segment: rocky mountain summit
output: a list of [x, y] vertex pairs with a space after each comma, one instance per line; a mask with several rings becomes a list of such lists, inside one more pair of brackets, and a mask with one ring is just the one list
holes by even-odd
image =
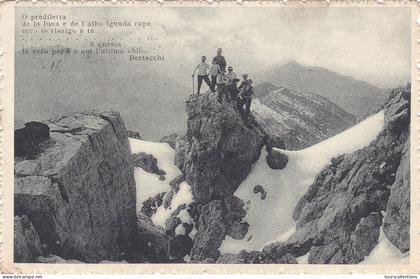
[[[297, 195], [293, 217], [296, 221], [296, 229], [285, 241], [272, 243], [257, 251], [241, 251], [221, 254], [220, 249], [226, 238], [247, 242], [251, 222], [246, 219], [251, 203], [236, 192], [254, 172], [261, 156], [270, 171], [284, 172], [288, 166], [295, 163], [294, 151], [277, 150], [288, 145], [282, 134], [269, 134], [259, 118], [258, 111], [254, 111], [247, 122], [242, 119], [234, 102], [218, 102], [215, 94], [209, 93], [189, 96], [184, 104], [187, 114], [187, 130], [185, 135], [171, 135], [162, 139], [160, 144], [140, 140], [139, 133], [131, 132], [129, 140], [125, 125], [117, 112], [88, 112], [71, 114], [43, 122], [30, 122], [23, 128], [15, 131], [15, 262], [137, 262], [170, 263], [188, 262], [201, 263], [299, 263], [299, 257], [307, 256], [309, 263], [360, 263], [376, 247], [381, 231], [391, 243], [403, 253], [409, 251], [409, 186], [409, 155], [410, 91], [408, 87], [393, 91], [388, 101], [381, 108], [385, 116], [383, 129], [371, 143], [358, 151], [336, 157], [318, 174], [303, 196]], [[321, 112], [325, 104], [321, 98], [317, 99], [266, 84], [266, 94], [260, 94], [259, 98], [276, 105], [273, 94], [282, 93], [303, 106], [320, 106]], [[275, 197], [272, 187], [262, 182], [251, 185], [251, 191], [262, 204]], [[338, 112], [337, 118], [349, 125], [353, 118], [328, 103], [331, 115]], [[286, 110], [292, 106], [278, 106]], [[335, 123], [331, 116], [328, 123]], [[281, 197], [273, 201], [281, 203]], [[272, 215], [276, 212], [263, 212]]]
[[217, 198], [221, 198], [232, 195], [243, 179], [245, 179], [253, 164], [259, 157], [260, 151], [266, 140], [266, 136], [255, 121], [251, 121], [246, 126], [235, 107], [234, 102], [221, 104], [217, 102], [214, 94], [192, 95], [186, 102], [187, 122], [187, 132], [185, 136], [179, 138], [176, 144], [176, 154], [175, 163], [185, 175], [186, 181], [192, 186], [195, 197], [200, 201], [206, 202]]
[[197, 232], [191, 254], [191, 261], [217, 260], [219, 253], [218, 249], [226, 235], [236, 238], [243, 238], [249, 225], [241, 220], [246, 214], [244, 209], [245, 203], [233, 194], [242, 181], [246, 178], [252, 166], [259, 158], [262, 146], [267, 142], [267, 136], [253, 119], [246, 123], [242, 119], [234, 102], [218, 103], [215, 94], [206, 93], [204, 94], [191, 96], [186, 100], [187, 124], [187, 132], [185, 136], [178, 137], [175, 148], [176, 152], [175, 162], [185, 176], [185, 180], [192, 188], [194, 196], [197, 201], [196, 221]]
[[319, 95], [312, 93], [295, 91], [273, 85], [272, 83], [267, 82], [255, 85], [255, 93], [257, 98], [253, 101], [252, 109], [258, 123], [266, 133], [273, 137], [282, 139], [284, 146], [280, 148], [291, 150], [297, 150], [305, 148], [335, 135], [354, 125], [356, 118], [329, 100]]
[[385, 118], [384, 127], [375, 140], [365, 147], [353, 153], [342, 155], [333, 159], [329, 165], [317, 175], [313, 183], [296, 205], [293, 216], [296, 221], [296, 230], [286, 241], [273, 243], [267, 246], [261, 251], [242, 251], [237, 254], [224, 254], [217, 261], [221, 263], [230, 263], [234, 262], [249, 263], [280, 262], [295, 263], [297, 257], [307, 256], [309, 264], [356, 264], [362, 261], [370, 254], [377, 244], [382, 230], [388, 240], [403, 253], [409, 251], [410, 190], [409, 143], [410, 113], [410, 89], [408, 87], [393, 91], [387, 103], [381, 107], [384, 111]]

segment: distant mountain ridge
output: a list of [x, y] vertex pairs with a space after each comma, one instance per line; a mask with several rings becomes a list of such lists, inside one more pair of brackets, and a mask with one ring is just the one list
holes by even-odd
[[273, 67], [267, 70], [261, 75], [261, 79], [271, 82], [276, 85], [285, 87], [292, 90], [313, 92], [327, 98], [348, 112], [357, 117], [366, 113], [386, 100], [388, 96], [388, 90], [379, 88], [364, 81], [358, 80], [350, 76], [344, 76], [324, 68], [318, 67], [307, 67], [302, 65], [295, 61], [291, 61], [279, 67]]
[[352, 126], [355, 122], [356, 118], [326, 98], [313, 93], [293, 91], [283, 87], [278, 87], [269, 82], [266, 82], [255, 86], [255, 93], [256, 97], [251, 106], [258, 123], [262, 126], [266, 133], [276, 138], [280, 138], [284, 141], [286, 149], [293, 150], [301, 149], [310, 146], [339, 133]]

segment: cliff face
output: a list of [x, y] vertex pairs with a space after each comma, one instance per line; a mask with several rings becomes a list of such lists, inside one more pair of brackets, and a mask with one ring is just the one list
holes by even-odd
[[235, 107], [235, 102], [219, 104], [215, 95], [207, 93], [200, 95], [193, 95], [186, 101], [187, 123], [187, 134], [178, 140], [176, 147], [176, 155], [175, 162], [185, 175], [186, 181], [192, 186], [195, 197], [201, 202], [207, 202], [211, 200], [232, 195], [239, 185], [249, 172], [253, 163], [258, 159], [262, 147], [267, 138], [254, 121], [245, 124]]
[[175, 163], [183, 172], [186, 182], [191, 185], [196, 202], [193, 217], [196, 222], [197, 231], [190, 255], [192, 261], [197, 262], [217, 259], [220, 253], [218, 249], [226, 235], [239, 239], [243, 238], [248, 228], [248, 223], [241, 221], [246, 212], [243, 208], [245, 203], [233, 195], [238, 186], [247, 176], [252, 166], [259, 158], [262, 146], [266, 143], [266, 136], [261, 130], [252, 117], [246, 123], [241, 117], [237, 109], [236, 102], [225, 102], [219, 103], [215, 94], [204, 94], [190, 96], [186, 102], [187, 122], [187, 131], [186, 136], [177, 137]]
[[270, 83], [263, 83], [256, 86], [255, 89], [257, 98], [253, 102], [252, 109], [257, 121], [266, 133], [272, 137], [277, 137], [282, 139], [287, 150], [299, 150], [313, 145], [337, 134], [352, 126], [355, 122], [356, 118], [329, 100], [319, 95], [312, 93], [295, 91], [275, 86]]
[[39, 237], [32, 224], [27, 216], [23, 215], [22, 217], [16, 216], [14, 218], [14, 262], [33, 262], [37, 257], [42, 255], [42, 250], [40, 241]]
[[402, 88], [385, 106], [385, 127], [376, 139], [368, 146], [356, 152], [338, 157], [326, 168], [319, 174], [304, 196], [298, 203], [295, 209], [294, 217], [297, 221], [297, 232], [289, 239], [288, 243], [293, 243], [301, 248], [300, 254], [309, 252], [309, 263], [357, 263], [362, 261], [372, 250], [376, 246], [382, 224], [384, 232], [390, 241], [403, 252], [409, 251], [409, 209], [410, 205], [409, 192], [409, 137], [410, 115], [410, 92]]
[[[318, 174], [297, 203], [293, 213], [293, 218], [296, 222], [296, 228], [278, 238], [283, 240], [266, 245], [261, 251], [240, 251], [233, 254], [227, 253], [218, 258], [217, 263], [295, 263], [302, 260], [301, 256], [305, 256], [310, 264], [354, 264], [362, 262], [366, 256], [370, 256], [380, 240], [381, 230], [388, 240], [403, 253], [409, 251], [410, 190], [409, 175], [410, 171], [409, 162], [410, 95], [409, 87], [395, 91], [387, 103], [381, 107], [384, 111], [383, 127], [372, 141], [357, 151], [336, 157]], [[251, 227], [250, 232], [257, 233], [252, 228], [257, 222], [251, 219], [252, 207], [246, 213]], [[268, 216], [258, 216], [252, 215], [254, 219], [269, 221], [273, 218], [270, 211]], [[332, 144], [340, 144], [340, 140], [336, 141], [332, 140], [324, 141]], [[282, 203], [282, 197], [276, 197], [275, 203]], [[272, 191], [267, 193], [267, 199], [274, 195]], [[318, 149], [320, 158], [324, 157], [322, 151]], [[228, 248], [235, 244], [229, 240]], [[243, 193], [235, 193], [240, 197], [244, 197]], [[245, 243], [238, 247], [245, 247]], [[287, 172], [287, 169], [279, 172]], [[258, 232], [264, 234], [264, 230]], [[311, 157], [300, 157], [308, 159]]]
[[[14, 148], [21, 151], [15, 159], [15, 216], [27, 215], [38, 234], [45, 253], [55, 254], [67, 258], [73, 258], [88, 262], [119, 259], [121, 253], [126, 250], [136, 229], [136, 192], [129, 146], [125, 126], [119, 114], [114, 112], [93, 112], [91, 113], [80, 113], [62, 117], [46, 122], [50, 131], [49, 136], [42, 141], [37, 140], [31, 143], [36, 145], [37, 153], [27, 155], [19, 142]], [[36, 128], [27, 133], [31, 135], [36, 134]], [[29, 138], [22, 146], [28, 146]], [[21, 133], [28, 132], [24, 129]], [[45, 133], [45, 127], [41, 130]]]

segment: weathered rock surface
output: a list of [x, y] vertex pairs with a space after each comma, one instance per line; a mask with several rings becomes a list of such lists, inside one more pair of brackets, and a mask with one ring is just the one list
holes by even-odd
[[[406, 90], [400, 90], [385, 107], [385, 127], [375, 140], [368, 146], [351, 154], [344, 155], [334, 159], [317, 177], [304, 196], [298, 203], [295, 209], [293, 218], [297, 221], [297, 230], [286, 243], [293, 246], [297, 249], [291, 253], [296, 256], [304, 255], [309, 251], [309, 263], [359, 263], [370, 253], [377, 243], [383, 219], [381, 212], [387, 211], [386, 223], [384, 230], [392, 243], [404, 251], [408, 250], [409, 214], [409, 167], [407, 158], [410, 118], [410, 93]], [[394, 193], [390, 199], [391, 188]]]
[[146, 216], [138, 213], [137, 220], [137, 230], [136, 235], [134, 238], [134, 242], [130, 250], [130, 260], [133, 262], [141, 262], [164, 263], [169, 261], [170, 241], [169, 237], [165, 234], [162, 228], [154, 226], [151, 220]]
[[170, 240], [170, 256], [176, 259], [181, 259], [185, 257], [185, 256], [189, 254], [193, 246], [193, 240], [189, 237], [185, 235], [179, 235]]
[[246, 216], [246, 211], [244, 207], [245, 204], [243, 200], [235, 196], [229, 196], [223, 199], [224, 213], [224, 221], [227, 227], [226, 234], [230, 236], [235, 239], [243, 239], [248, 231], [249, 224], [241, 220]]
[[385, 234], [392, 244], [399, 248], [401, 252], [407, 252], [410, 248], [410, 150], [409, 141], [407, 140], [404, 150], [404, 154], [400, 166], [397, 171], [395, 181], [391, 188], [390, 199], [389, 197], [385, 216], [383, 229]]
[[101, 260], [118, 260], [121, 253], [131, 245], [131, 239], [136, 231], [136, 193], [134, 177], [134, 169], [131, 161], [126, 129], [120, 115], [115, 112], [90, 112], [64, 116], [46, 122], [50, 130], [50, 137], [39, 145], [40, 153], [33, 159], [28, 159], [24, 156], [16, 156], [15, 161], [15, 215], [27, 215], [31, 221], [39, 236], [41, 244], [45, 247], [45, 253], [52, 254], [65, 258], [72, 258], [87, 262], [97, 262]]
[[175, 134], [173, 134], [166, 136], [162, 137], [160, 141], [162, 143], [167, 143], [171, 148], [175, 149], [176, 143], [178, 136], [178, 135], [174, 133]]
[[201, 202], [208, 202], [215, 199], [232, 195], [239, 185], [247, 176], [253, 163], [259, 158], [261, 147], [265, 144], [266, 136], [252, 119], [246, 126], [237, 110], [234, 102], [219, 104], [213, 94], [203, 94], [190, 96], [186, 102], [187, 122], [187, 136], [179, 137], [176, 144], [176, 155], [175, 162], [185, 175], [185, 179], [192, 187], [194, 196]]
[[149, 173], [153, 173], [159, 175], [164, 175], [167, 173], [166, 172], [158, 167], [158, 162], [156, 158], [153, 155], [142, 152], [130, 155], [132, 156], [133, 163], [135, 167], [139, 167], [143, 169], [145, 171]]
[[249, 224], [241, 220], [246, 216], [246, 211], [244, 208], [245, 203], [240, 199], [234, 196], [229, 196], [221, 200], [214, 200], [206, 204], [201, 206], [201, 210], [198, 222], [198, 231], [195, 237], [194, 245], [191, 251], [191, 260], [195, 262], [203, 261], [208, 258], [212, 258], [216, 260], [220, 254], [218, 249], [222, 243], [223, 239], [228, 235], [235, 239], [243, 239], [248, 231]]
[[23, 263], [28, 262], [34, 262], [37, 257], [43, 254], [39, 237], [28, 217], [24, 214], [22, 217], [16, 216], [14, 218], [14, 262], [19, 262]]
[[127, 130], [127, 136], [131, 138], [142, 140], [142, 138], [139, 132], [130, 130]]
[[141, 209], [141, 213], [145, 214], [146, 216], [150, 218], [154, 213], [156, 213], [158, 207], [162, 205], [163, 201], [163, 198], [165, 194], [165, 192], [162, 192], [153, 197], [148, 198], [147, 200], [143, 202], [143, 205]]
[[215, 260], [220, 256], [220, 252], [218, 250], [226, 234], [227, 227], [224, 221], [224, 211], [222, 201], [218, 200], [215, 200], [208, 203], [202, 207], [198, 227], [198, 231], [195, 237], [194, 245], [191, 251], [191, 260], [194, 262], [202, 261], [208, 258], [211, 258]]

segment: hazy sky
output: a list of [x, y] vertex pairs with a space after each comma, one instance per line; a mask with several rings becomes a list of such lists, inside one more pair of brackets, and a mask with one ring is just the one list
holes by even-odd
[[[167, 74], [179, 80], [185, 80], [185, 72], [190, 72], [203, 54], [210, 58], [214, 56], [217, 47], [222, 47], [228, 62], [242, 72], [256, 72], [293, 60], [308, 66], [320, 66], [346, 75], [350, 75], [382, 87], [392, 87], [408, 81], [410, 74], [410, 12], [408, 8], [381, 7], [377, 8], [260, 8], [232, 7], [230, 8], [140, 8], [134, 10], [130, 8], [103, 8], [95, 11], [89, 8], [73, 9], [71, 17], [90, 18], [94, 14], [99, 18], [110, 20], [132, 19], [143, 20], [151, 20], [154, 26], [153, 33], [159, 35], [162, 51], [166, 57]], [[98, 39], [126, 37], [135, 40], [143, 32], [123, 32], [116, 30], [107, 34], [97, 34]]]
[[334, 71], [368, 81], [377, 85], [387, 87], [406, 82], [410, 75], [410, 39], [409, 10], [388, 8], [353, 9], [347, 8], [319, 9], [274, 9], [270, 8], [254, 9], [198, 9], [176, 10], [168, 12], [166, 29], [175, 43], [174, 50], [181, 48], [198, 58], [201, 53], [212, 55], [216, 46], [222, 46], [229, 63], [239, 66], [247, 72], [254, 72], [292, 59], [306, 65], [325, 67]]
[[[233, 66], [238, 73], [249, 73], [251, 77], [261, 77], [254, 80], [256, 84], [266, 81], [262, 73], [270, 67], [280, 66], [292, 59], [307, 66], [319, 66], [369, 82], [380, 87], [390, 88], [405, 84], [410, 78], [410, 12], [408, 8], [250, 8], [236, 6], [228, 8], [73, 8], [69, 9], [33, 7], [16, 9], [16, 58], [15, 107], [16, 119], [20, 122], [46, 119], [69, 112], [96, 109], [113, 109], [121, 112], [128, 127], [139, 131], [148, 138], [156, 139], [171, 132], [185, 129], [184, 100], [192, 91], [191, 73], [203, 54], [210, 62], [218, 47], [222, 47], [228, 64]], [[58, 41], [57, 35], [24, 37], [19, 32], [23, 12], [30, 15], [57, 14], [64, 13], [69, 20], [97, 19], [104, 21], [128, 20], [133, 21], [151, 21], [153, 29], [134, 30], [113, 28], [102, 32], [99, 28], [96, 33], [63, 37]], [[18, 52], [23, 47], [52, 45], [77, 46], [81, 49], [88, 48], [92, 41], [99, 42], [119, 41], [126, 47], [147, 45], [147, 34], [159, 37], [157, 53], [165, 55], [165, 62], [128, 62], [128, 55], [113, 55], [85, 57], [74, 56], [22, 55]]]

